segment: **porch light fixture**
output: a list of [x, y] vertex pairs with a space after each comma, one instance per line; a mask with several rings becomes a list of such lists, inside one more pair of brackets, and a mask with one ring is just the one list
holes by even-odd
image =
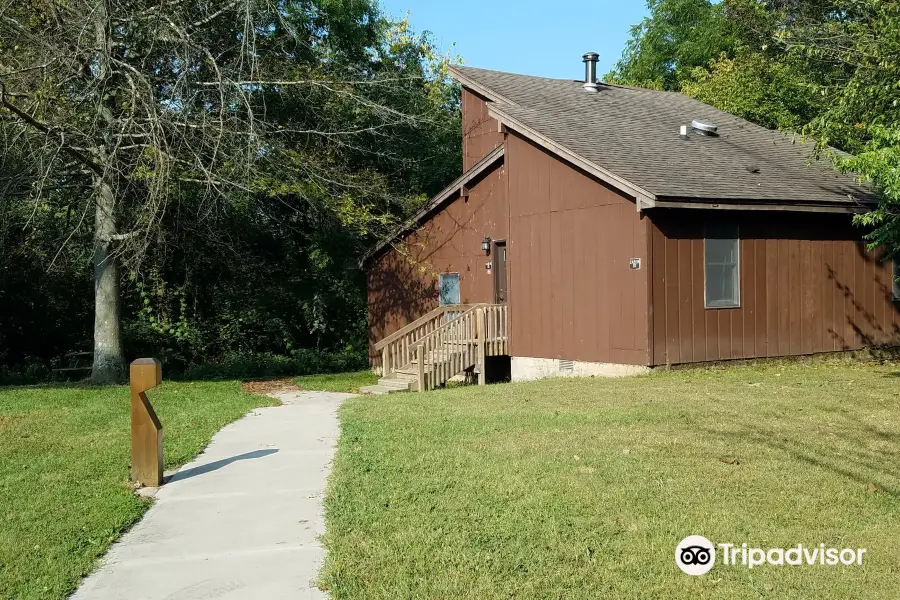
[[482, 245], [482, 249], [485, 253], [489, 253], [491, 245], [491, 238], [486, 236], [483, 240]]

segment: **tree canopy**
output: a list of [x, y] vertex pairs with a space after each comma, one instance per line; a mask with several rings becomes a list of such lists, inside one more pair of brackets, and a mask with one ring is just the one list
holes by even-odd
[[[889, 256], [900, 251], [900, 65], [900, 4], [881, 0], [723, 0], [717, 4], [706, 0], [649, 0], [650, 16], [634, 28], [623, 57], [607, 78], [611, 81], [680, 92], [767, 127], [790, 131], [813, 138], [838, 169], [856, 173], [880, 194], [879, 208], [856, 219], [858, 223], [869, 227], [872, 247], [885, 247]], [[835, 153], [833, 148], [850, 154]]]
[[[236, 352], [288, 353], [299, 348], [342, 349], [363, 344], [366, 314], [358, 271], [351, 268], [361, 249], [457, 174], [459, 159], [458, 89], [446, 79], [447, 57], [440, 55], [428, 36], [411, 33], [406, 22], [388, 20], [371, 0], [236, 0], [215, 4], [191, 0], [46, 0], [0, 5], [0, 133], [7, 149], [1, 166], [4, 255], [18, 258], [1, 276], [0, 312], [17, 316], [0, 324], [0, 344], [10, 355], [4, 361], [47, 360], [68, 350], [84, 349], [93, 316], [94, 379], [100, 383], [122, 378], [125, 345], [132, 349], [149, 348], [183, 364]], [[59, 326], [52, 350], [27, 339], [48, 317]], [[73, 294], [44, 293], [66, 280]], [[93, 315], [91, 309], [88, 265], [93, 266]], [[30, 290], [9, 287], [18, 280]]]

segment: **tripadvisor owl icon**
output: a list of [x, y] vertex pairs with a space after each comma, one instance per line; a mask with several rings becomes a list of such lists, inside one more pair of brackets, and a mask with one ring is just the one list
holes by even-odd
[[705, 574], [711, 570], [715, 563], [715, 549], [713, 544], [703, 536], [693, 535], [686, 538], [679, 543], [675, 550], [675, 561], [677, 565], [684, 573], [694, 576]]

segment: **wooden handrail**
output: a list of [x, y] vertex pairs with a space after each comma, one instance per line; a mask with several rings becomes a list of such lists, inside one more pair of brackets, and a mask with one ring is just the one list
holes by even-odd
[[[442, 325], [441, 329], [445, 329], [452, 326], [469, 314], [484, 306], [483, 304], [478, 304], [474, 305], [456, 305], [457, 307], [466, 306], [471, 306], [449, 321]], [[439, 329], [424, 336], [418, 341], [413, 343], [412, 347], [416, 349], [424, 343], [427, 338], [434, 337], [439, 334]]]
[[508, 306], [504, 304], [490, 305], [485, 307], [486, 317], [486, 329], [485, 338], [487, 345], [487, 352], [489, 356], [505, 355], [508, 351], [508, 341], [509, 337], [508, 320]]
[[409, 324], [378, 342], [373, 347], [375, 351], [379, 351], [388, 345], [431, 320], [449, 311], [464, 311], [477, 305], [465, 304], [458, 305], [444, 305], [434, 309], [422, 317]]
[[[477, 354], [471, 350], [484, 342], [477, 338], [478, 327], [476, 321], [484, 315], [484, 305], [478, 303], [421, 338], [410, 347], [415, 358], [418, 390], [422, 392], [435, 387], [469, 366]], [[431, 376], [426, 381], [425, 372], [425, 364], [428, 356], [432, 356], [432, 366], [428, 370]]]
[[412, 340], [397, 342], [407, 344], [399, 354], [403, 357], [408, 357], [418, 384], [417, 389], [421, 392], [438, 387], [463, 370], [477, 367], [479, 385], [486, 384], [486, 357], [508, 354], [507, 305], [477, 304], [467, 310], [444, 322], [429, 322], [433, 329]]
[[508, 349], [507, 305], [478, 303], [441, 306], [376, 344], [375, 349], [381, 353], [381, 377], [389, 377], [395, 372], [405, 369], [404, 373], [419, 375], [419, 390], [425, 391], [424, 361], [427, 356], [434, 366], [429, 368], [427, 389], [432, 389], [457, 373], [474, 365], [480, 365], [479, 376], [480, 383], [484, 383], [485, 357], [506, 354]]
[[478, 341], [477, 347], [478, 385], [482, 386], [486, 385], [486, 309], [480, 306], [476, 311], [476, 337]]

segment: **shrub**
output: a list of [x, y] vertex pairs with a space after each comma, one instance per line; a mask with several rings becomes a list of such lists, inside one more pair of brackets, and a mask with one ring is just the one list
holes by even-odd
[[188, 380], [260, 379], [279, 377], [292, 377], [322, 373], [335, 373], [362, 370], [369, 364], [366, 350], [349, 349], [338, 352], [329, 352], [304, 349], [295, 351], [289, 357], [267, 353], [240, 353], [230, 354], [220, 360], [189, 366], [177, 378]]
[[50, 367], [40, 362], [31, 361], [27, 361], [20, 365], [0, 365], [0, 386], [27, 385], [45, 383], [51, 380], [54, 374]]

